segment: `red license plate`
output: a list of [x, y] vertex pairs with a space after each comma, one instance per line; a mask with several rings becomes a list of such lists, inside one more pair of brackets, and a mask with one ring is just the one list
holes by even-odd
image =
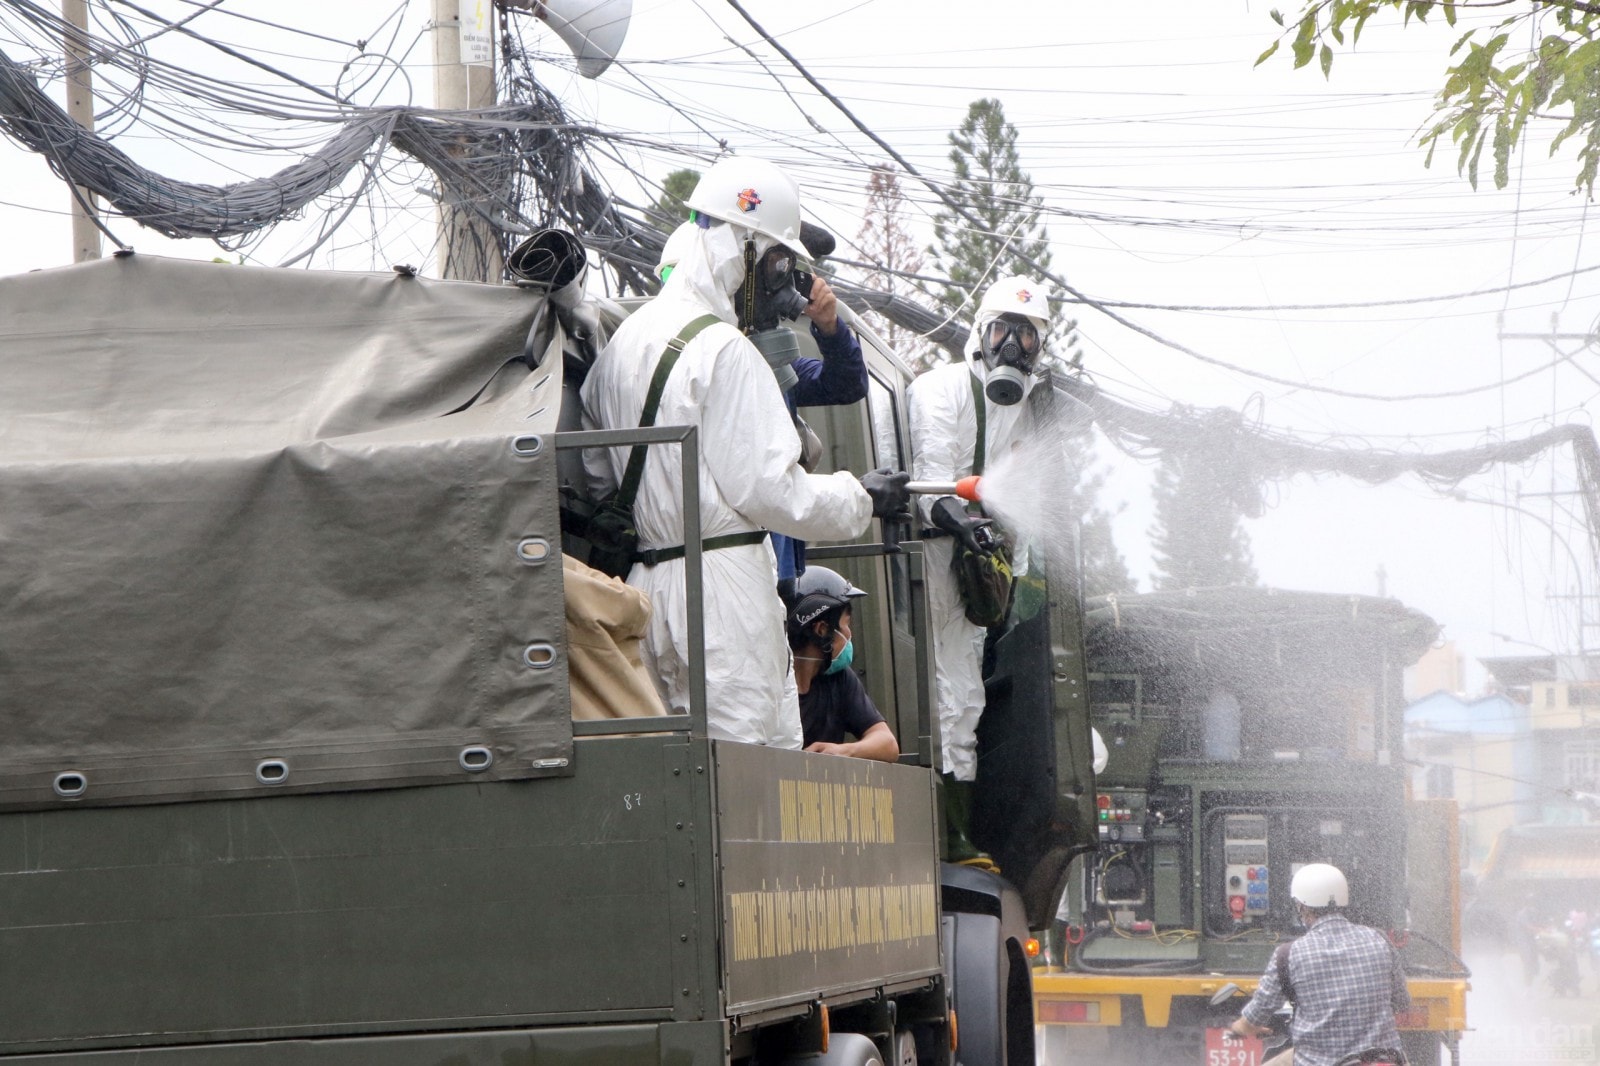
[[1266, 1056], [1262, 1039], [1258, 1037], [1241, 1037], [1224, 1028], [1207, 1028], [1206, 1033], [1206, 1046], [1203, 1066], [1261, 1066]]

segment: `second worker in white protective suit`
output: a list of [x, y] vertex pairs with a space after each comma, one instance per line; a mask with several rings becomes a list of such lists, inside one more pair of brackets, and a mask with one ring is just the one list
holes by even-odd
[[[915, 481], [952, 482], [977, 472], [979, 425], [984, 431], [982, 454], [988, 466], [1033, 433], [1033, 406], [1024, 402], [1036, 382], [1035, 372], [1049, 326], [1046, 286], [1028, 277], [1005, 277], [994, 282], [984, 293], [965, 350], [967, 359], [937, 367], [916, 378], [909, 387], [908, 406]], [[976, 533], [989, 519], [954, 496], [921, 499], [919, 518], [947, 535], [930, 538], [926, 544], [930, 623], [933, 631], [936, 706], [940, 730], [946, 788], [947, 860], [985, 866], [990, 861], [967, 840], [971, 784], [976, 778], [976, 730], [986, 702], [981, 660], [987, 628], [970, 622], [950, 560], [960, 540], [977, 552]]]
[[[908, 505], [905, 473], [808, 475], [799, 465], [801, 443], [773, 372], [742, 331], [764, 301], [790, 296], [801, 246], [799, 190], [792, 178], [768, 161], [731, 157], [710, 167], [686, 202], [696, 223], [660, 293], [618, 327], [581, 386], [585, 429], [617, 429], [638, 427], [649, 385], [664, 351], [692, 322], [709, 314], [717, 319], [688, 340], [665, 382], [654, 424], [698, 426], [708, 733], [713, 737], [800, 749], [803, 734], [768, 529], [804, 539], [848, 539], [863, 533], [873, 515], [898, 514]], [[642, 654], [671, 713], [687, 713], [690, 674], [680, 458], [676, 446], [649, 447], [633, 511], [644, 561], [634, 563], [627, 582], [648, 592], [654, 608]], [[592, 494], [598, 500], [621, 483], [629, 449], [592, 450], [584, 457]]]

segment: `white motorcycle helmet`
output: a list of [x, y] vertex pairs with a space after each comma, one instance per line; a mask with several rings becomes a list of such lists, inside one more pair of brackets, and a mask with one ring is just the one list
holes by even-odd
[[1041, 352], [1049, 329], [1048, 292], [1044, 284], [1034, 279], [1020, 276], [1009, 276], [998, 279], [986, 290], [978, 308], [975, 330], [985, 367], [985, 393], [991, 402], [1007, 406], [1017, 404], [1027, 392], [1029, 378]]
[[1310, 909], [1320, 910], [1332, 907], [1342, 908], [1348, 906], [1349, 892], [1347, 880], [1341, 871], [1332, 865], [1321, 863], [1312, 863], [1301, 867], [1291, 878], [1290, 896], [1296, 902]]
[[799, 188], [795, 181], [777, 165], [766, 160], [731, 156], [716, 163], [704, 173], [685, 204], [695, 215], [722, 221], [782, 244], [800, 258], [807, 254], [800, 237], [801, 226]]

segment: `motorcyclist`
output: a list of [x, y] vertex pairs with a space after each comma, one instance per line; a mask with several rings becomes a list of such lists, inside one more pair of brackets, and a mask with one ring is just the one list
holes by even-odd
[[[687, 201], [697, 226], [660, 293], [621, 324], [595, 362], [581, 389], [585, 429], [636, 428], [654, 375], [665, 350], [699, 321], [702, 328], [686, 341], [661, 390], [655, 424], [698, 426], [705, 633], [704, 671], [710, 736], [794, 748], [801, 746], [801, 728], [771, 548], [765, 536], [768, 529], [808, 539], [847, 539], [863, 533], [872, 515], [897, 514], [907, 506], [906, 475], [877, 472], [857, 478], [849, 473], [810, 475], [799, 466], [800, 444], [773, 372], [740, 327], [793, 285], [794, 261], [801, 252], [799, 188], [787, 174], [768, 161], [731, 157], [708, 169]], [[649, 594], [654, 608], [642, 654], [671, 712], [687, 710], [690, 672], [683, 546], [682, 484], [676, 448], [649, 447], [632, 512], [641, 550], [627, 580]], [[629, 449], [592, 450], [584, 459], [591, 494], [601, 500], [621, 483]]]
[[[1021, 401], [1033, 390], [1049, 322], [1046, 287], [1034, 279], [1013, 276], [998, 279], [984, 292], [965, 350], [967, 359], [935, 368], [914, 379], [907, 394], [915, 479], [947, 483], [977, 472], [980, 453], [990, 464], [1033, 432], [1033, 407]], [[1002, 565], [989, 549], [992, 522], [979, 506], [949, 496], [922, 500], [922, 517], [937, 534], [927, 542], [929, 603], [936, 677], [935, 699], [941, 734], [946, 804], [947, 859], [992, 869], [993, 863], [969, 841], [970, 791], [976, 776], [976, 730], [986, 702], [981, 668], [986, 626], [972, 621], [951, 561], [964, 551], [981, 563], [987, 555], [995, 566]]]
[[1350, 922], [1343, 913], [1349, 902], [1349, 887], [1343, 872], [1330, 864], [1310, 863], [1297, 870], [1291, 880], [1290, 893], [1307, 933], [1274, 955], [1253, 996], [1231, 1028], [1239, 1036], [1260, 1036], [1270, 1031], [1271, 1015], [1292, 1000], [1294, 1007], [1290, 1030], [1293, 1047], [1267, 1060], [1262, 1066], [1335, 1066], [1346, 1056], [1373, 1048], [1400, 1048], [1395, 1015], [1411, 1006], [1404, 970], [1395, 948], [1380, 931]]

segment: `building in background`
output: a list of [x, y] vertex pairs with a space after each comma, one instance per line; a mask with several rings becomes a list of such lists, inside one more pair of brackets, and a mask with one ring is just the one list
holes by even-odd
[[1420, 799], [1451, 799], [1457, 803], [1461, 818], [1462, 863], [1473, 872], [1481, 868], [1501, 830], [1538, 819], [1538, 796], [1534, 783], [1534, 751], [1526, 707], [1502, 693], [1469, 700], [1452, 691], [1436, 691], [1408, 705], [1404, 715], [1405, 755], [1412, 765], [1411, 794]]
[[1501, 831], [1519, 826], [1586, 823], [1600, 817], [1600, 656], [1509, 656], [1480, 660], [1489, 673], [1489, 694], [1471, 700], [1460, 693], [1462, 661], [1448, 642], [1432, 649], [1406, 676], [1405, 751], [1413, 765], [1412, 792], [1417, 798], [1454, 799], [1460, 807], [1463, 861], [1469, 870], [1480, 870]]
[[1600, 792], [1600, 655], [1524, 656], [1481, 659], [1505, 694], [1526, 707], [1532, 750], [1531, 779], [1538, 783], [1535, 821], [1547, 824], [1572, 824], [1595, 820]]
[[1442, 641], [1429, 648], [1419, 660], [1405, 671], [1403, 683], [1404, 698], [1410, 704], [1439, 692], [1461, 695], [1465, 693], [1465, 675], [1463, 659], [1453, 641]]

